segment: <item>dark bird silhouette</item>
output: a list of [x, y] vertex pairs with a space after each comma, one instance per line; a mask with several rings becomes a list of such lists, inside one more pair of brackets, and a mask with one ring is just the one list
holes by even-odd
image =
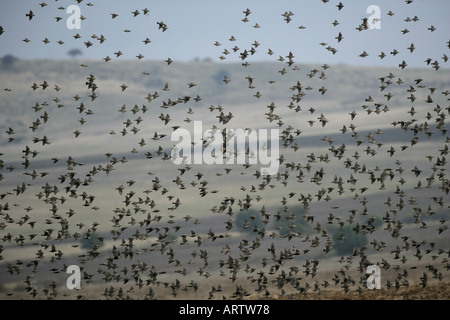
[[35, 15], [31, 9], [29, 12], [29, 13], [26, 14], [27, 18], [28, 16], [29, 21], [31, 21]]

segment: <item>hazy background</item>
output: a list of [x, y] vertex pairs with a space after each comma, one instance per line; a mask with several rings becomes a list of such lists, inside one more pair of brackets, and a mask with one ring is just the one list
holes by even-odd
[[[316, 288], [343, 293], [343, 283], [350, 280], [352, 290], [366, 290], [364, 266], [370, 263], [382, 266], [382, 286], [387, 291], [388, 282], [403, 289], [418, 288], [425, 272], [431, 281], [448, 284], [449, 213], [448, 180], [448, 96], [450, 73], [444, 56], [449, 54], [449, 1], [345, 1], [341, 12], [336, 6], [340, 1], [189, 1], [91, 1], [78, 4], [85, 19], [79, 31], [66, 29], [68, 14], [63, 9], [77, 1], [47, 1], [48, 6], [41, 8], [38, 1], [0, 1], [0, 58], [0, 298], [116, 298], [231, 298], [241, 284], [252, 297], [289, 297], [285, 293], [319, 292]], [[259, 165], [177, 166], [163, 157], [174, 145], [170, 138], [174, 126], [190, 129], [194, 120], [203, 121], [204, 130], [216, 125], [220, 128], [279, 128], [292, 134], [292, 140], [280, 145], [284, 163], [267, 184], [258, 174]], [[381, 8], [381, 30], [355, 31], [367, 15], [366, 8], [374, 4]], [[65, 287], [67, 264], [83, 266], [82, 291], [70, 291]], [[245, 68], [238, 54], [255, 46], [254, 41], [261, 43]], [[96, 99], [85, 83], [91, 74], [95, 76]], [[317, 275], [312, 277], [309, 263], [320, 261]], [[227, 124], [219, 122], [221, 112], [234, 115]], [[277, 120], [269, 121], [267, 116], [272, 102]], [[29, 167], [24, 167], [24, 150], [29, 147]], [[366, 228], [357, 237], [350, 231], [357, 226]], [[297, 102], [296, 98], [299, 82], [305, 95]], [[48, 146], [34, 140], [45, 136], [52, 142]], [[345, 144], [343, 157], [336, 157], [334, 151]], [[289, 23], [283, 20], [283, 12], [294, 12]], [[188, 101], [171, 106], [166, 104], [188, 96]], [[41, 194], [50, 186], [59, 188], [57, 193]], [[246, 24], [242, 20], [247, 7], [252, 11]], [[76, 48], [83, 53], [73, 58], [67, 53]], [[31, 8], [36, 16], [30, 22], [25, 15]], [[161, 20], [169, 27], [164, 33], [157, 26]], [[439, 71], [424, 60], [439, 61]], [[70, 175], [85, 183], [74, 187]], [[336, 247], [326, 252], [325, 248], [332, 239]], [[121, 254], [111, 267], [112, 252]], [[319, 121], [321, 115], [330, 121], [323, 127]], [[291, 51], [294, 57], [290, 67], [286, 57]], [[329, 45], [339, 51], [334, 55], [325, 48]], [[166, 126], [160, 115], [171, 115]], [[344, 38], [339, 44], [335, 38], [341, 31]], [[392, 232], [402, 223], [399, 237]], [[364, 247], [365, 255], [351, 255]], [[416, 48], [412, 54], [407, 48], [413, 42]], [[69, 156], [80, 164], [68, 165]], [[91, 36], [107, 38], [102, 44]], [[30, 128], [39, 120], [41, 125], [34, 131]], [[417, 23], [403, 20], [419, 16]], [[365, 51], [370, 55], [364, 59], [357, 56]], [[266, 234], [252, 231], [256, 225]], [[402, 247], [401, 260], [394, 255]], [[107, 174], [104, 169], [111, 165], [115, 168]], [[403, 59], [409, 67], [398, 68]], [[378, 56], [382, 50], [387, 56], [381, 60]], [[410, 123], [404, 131], [399, 123]], [[254, 77], [251, 89], [247, 77]], [[342, 178], [342, 190], [335, 182]], [[150, 102], [145, 98], [158, 92]], [[337, 239], [345, 229], [345, 239]], [[273, 243], [276, 254], [268, 251]], [[289, 229], [296, 233], [288, 239]], [[240, 211], [250, 204], [249, 212]], [[92, 194], [93, 202], [84, 201]], [[348, 115], [355, 110], [355, 120]], [[200, 181], [207, 181], [205, 191]], [[174, 63], [163, 62], [170, 57]]]
[[[88, 1], [80, 2], [79, 7], [86, 20], [82, 21], [80, 30], [68, 30], [65, 23], [70, 14], [57, 8], [76, 4], [76, 1], [47, 1], [48, 6], [41, 8], [38, 1], [13, 1], [1, 0], [0, 5], [0, 20], [5, 32], [2, 36], [0, 55], [12, 54], [21, 58], [66, 58], [68, 49], [78, 48], [83, 51], [83, 58], [103, 58], [119, 50], [124, 52], [120, 59], [134, 59], [140, 53], [147, 59], [166, 59], [169, 55], [172, 59], [180, 61], [209, 58], [218, 61], [225, 47], [229, 50], [236, 45], [241, 48], [248, 48], [256, 39], [260, 44], [259, 50], [252, 58], [259, 61], [271, 61], [292, 51], [296, 60], [303, 63], [317, 63], [386, 66], [397, 65], [405, 58], [410, 66], [423, 66], [426, 58], [439, 59], [445, 51], [450, 27], [448, 16], [450, 2], [443, 0], [415, 0], [411, 5], [401, 1], [353, 1], [344, 3], [344, 8], [338, 12], [337, 1], [331, 1], [325, 4], [321, 0], [309, 1], [251, 1], [201, 1], [197, 0], [189, 1], [126, 1], [110, 0], [95, 1], [93, 6], [87, 6]], [[365, 17], [371, 16], [365, 11], [369, 5], [378, 5], [381, 10], [381, 29], [362, 32], [355, 30]], [[338, 49], [338, 54], [333, 55], [318, 43], [325, 42]], [[108, 39], [101, 45], [90, 38], [92, 34], [103, 35]], [[163, 33], [156, 27], [158, 21], [163, 21], [170, 27]], [[226, 62], [239, 61], [239, 52], [228, 55]], [[287, 24], [281, 15], [286, 11], [295, 13]], [[246, 8], [252, 9], [246, 24], [242, 22]], [[36, 15], [31, 22], [25, 15], [31, 8]], [[340, 31], [345, 38], [338, 44], [335, 38]], [[413, 55], [406, 49], [413, 42], [416, 48]], [[364, 59], [357, 57], [364, 49], [370, 55]], [[388, 53], [396, 49], [402, 54], [394, 57]], [[408, 22], [403, 21], [408, 17], [412, 19], [417, 15], [420, 20]], [[382, 50], [388, 55], [382, 60], [377, 57]], [[83, 43], [89, 40], [93, 43], [92, 47], [86, 48]], [[276, 53], [271, 57], [266, 54], [269, 47]], [[141, 41], [148, 37], [152, 42], [146, 46]], [[51, 42], [45, 46], [42, 41], [46, 36]], [[411, 32], [404, 35], [399, 31], [406, 28]], [[432, 25], [438, 29], [433, 32], [426, 30]], [[136, 9], [141, 12], [136, 18], [132, 14]], [[336, 19], [340, 23], [335, 28], [331, 23]], [[145, 16], [141, 11], [148, 7], [149, 13]], [[21, 40], [26, 37], [32, 41], [27, 44]], [[236, 39], [235, 43], [227, 40], [233, 35]], [[120, 14], [113, 20], [110, 13]], [[57, 40], [64, 40], [64, 45], [57, 44]], [[390, 10], [394, 13], [393, 17], [386, 15]], [[78, 39], [72, 38], [77, 33], [82, 36]], [[257, 29], [252, 27], [257, 23], [261, 26]], [[217, 40], [222, 46], [213, 46]], [[55, 17], [62, 17], [57, 23]], [[298, 29], [302, 24], [306, 29]]]

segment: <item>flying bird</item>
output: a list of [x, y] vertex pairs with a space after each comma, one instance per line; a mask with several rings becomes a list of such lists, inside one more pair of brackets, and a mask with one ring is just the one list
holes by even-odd
[[28, 16], [29, 21], [31, 21], [35, 15], [31, 9], [29, 12], [29, 13], [26, 14], [27, 18]]

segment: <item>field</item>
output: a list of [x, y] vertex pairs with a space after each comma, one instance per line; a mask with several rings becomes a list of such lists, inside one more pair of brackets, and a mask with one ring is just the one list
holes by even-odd
[[[258, 299], [448, 299], [449, 237], [447, 222], [449, 212], [447, 168], [448, 125], [444, 120], [449, 113], [446, 91], [450, 85], [449, 70], [407, 69], [397, 71], [388, 89], [381, 91], [377, 89], [390, 76], [391, 69], [334, 65], [325, 70], [321, 65], [298, 65], [283, 75], [279, 72], [287, 63], [253, 63], [244, 69], [240, 63], [219, 64], [209, 61], [175, 62], [168, 69], [163, 61], [102, 61], [69, 59], [65, 60], [18, 60], [0, 68], [0, 83], [4, 89], [0, 95], [0, 144], [0, 298], [5, 299], [149, 298], [164, 299]], [[193, 121], [202, 121], [203, 129], [280, 129], [280, 166], [277, 175], [260, 176], [261, 164], [174, 165], [170, 153], [177, 141], [171, 141], [171, 134], [178, 127], [193, 131]], [[383, 289], [372, 291], [366, 288], [366, 267], [379, 264]], [[68, 265], [81, 266], [81, 290], [69, 290], [66, 286]], [[96, 91], [88, 87], [90, 74], [95, 75]], [[416, 103], [411, 103], [409, 88], [415, 86]], [[222, 121], [221, 113], [233, 115], [229, 121]], [[292, 104], [292, 95], [307, 92]], [[329, 89], [324, 96], [319, 90], [323, 84]], [[426, 102], [433, 87], [433, 103]], [[318, 77], [323, 70], [326, 74], [326, 82]], [[249, 90], [248, 75], [255, 78]], [[415, 85], [419, 77], [424, 88]], [[321, 115], [329, 121], [322, 126]], [[228, 85], [223, 82], [224, 77], [231, 79]], [[51, 144], [42, 143], [45, 136]]]

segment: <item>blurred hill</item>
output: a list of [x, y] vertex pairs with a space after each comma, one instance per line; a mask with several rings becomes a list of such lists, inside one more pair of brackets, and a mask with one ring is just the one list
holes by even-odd
[[[218, 63], [199, 61], [189, 63], [148, 61], [22, 60], [8, 58], [0, 67], [0, 128], [2, 219], [1, 229], [15, 240], [4, 245], [2, 266], [34, 256], [36, 246], [48, 247], [55, 243], [65, 252], [63, 260], [42, 262], [41, 282], [65, 275], [62, 264], [86, 263], [86, 271], [94, 274], [101, 265], [88, 256], [80, 238], [87, 233], [103, 240], [100, 252], [102, 258], [124, 239], [136, 239], [136, 254], [130, 261], [142, 260], [168, 272], [167, 281], [173, 281], [179, 271], [175, 265], [167, 266], [165, 250], [172, 247], [181, 252], [177, 257], [183, 261], [186, 273], [196, 281], [203, 276], [222, 281], [223, 252], [244, 250], [250, 242], [255, 247], [251, 257], [240, 257], [249, 265], [259, 267], [273, 243], [280, 255], [296, 253], [284, 267], [295, 267], [307, 259], [321, 259], [325, 279], [343, 265], [337, 263], [336, 254], [347, 254], [356, 248], [355, 243], [326, 255], [327, 238], [336, 242], [347, 240], [355, 229], [365, 235], [357, 246], [364, 246], [372, 260], [396, 262], [389, 254], [402, 243], [396, 234], [398, 228], [416, 241], [429, 240], [441, 255], [448, 247], [449, 239], [441, 225], [448, 215], [445, 174], [449, 127], [442, 118], [448, 111], [447, 90], [450, 86], [449, 70], [412, 69], [372, 68], [299, 64], [289, 67], [284, 63], [251, 63], [247, 68], [238, 63]], [[170, 160], [171, 134], [176, 127], [191, 129], [194, 120], [203, 121], [203, 128], [276, 128], [293, 135], [290, 140], [280, 142], [282, 156], [279, 173], [266, 182], [259, 174], [259, 166], [227, 165], [175, 166]], [[192, 264], [187, 248], [196, 251], [200, 242], [211, 251], [209, 272], [196, 274], [201, 261]], [[63, 227], [53, 238], [45, 233], [59, 223]], [[22, 228], [24, 216], [34, 221], [33, 227]], [[52, 196], [47, 186], [59, 187], [60, 197]], [[413, 267], [417, 261], [411, 249], [406, 256]], [[220, 122], [220, 113], [232, 115], [227, 123]], [[176, 247], [184, 237], [189, 240], [183, 250]], [[96, 90], [87, 88], [91, 77], [95, 77]], [[19, 288], [23, 285], [18, 281], [5, 287]], [[395, 281], [395, 271], [391, 267], [389, 280]], [[24, 168], [26, 147], [30, 164]], [[78, 184], [69, 183], [68, 176], [77, 178]], [[238, 220], [238, 212], [251, 210]], [[346, 187], [338, 189], [339, 177]], [[421, 263], [426, 265], [432, 258], [427, 256]], [[271, 107], [276, 118], [268, 117]], [[46, 136], [51, 144], [40, 143]], [[6, 273], [0, 280], [11, 281]], [[320, 117], [329, 121], [323, 126]]]
[[[0, 110], [9, 116], [0, 118], [0, 133], [13, 126], [17, 134], [16, 139], [20, 139], [34, 119], [35, 113], [32, 108], [38, 103], [48, 104], [47, 108], [64, 109], [52, 115], [61, 115], [61, 119], [77, 113], [76, 107], [82, 103], [107, 122], [119, 117], [118, 111], [124, 103], [130, 110], [135, 105], [146, 105], [158, 112], [164, 101], [174, 100], [188, 96], [190, 100], [187, 106], [195, 108], [221, 105], [225, 107], [242, 106], [250, 106], [261, 110], [274, 101], [279, 110], [288, 106], [293, 95], [293, 87], [300, 83], [304, 94], [298, 104], [305, 114], [310, 107], [317, 109], [316, 114], [328, 112], [348, 112], [361, 109], [368, 97], [386, 104], [391, 110], [404, 105], [410, 105], [404, 94], [406, 88], [417, 79], [423, 79], [421, 83], [440, 92], [446, 90], [450, 85], [449, 73], [423, 69], [401, 69], [393, 76], [391, 68], [371, 68], [336, 65], [324, 71], [321, 65], [297, 65], [298, 69], [286, 68], [286, 63], [251, 63], [247, 68], [238, 63], [215, 63], [210, 61], [182, 62], [167, 63], [156, 61], [113, 61], [105, 62], [90, 60], [21, 60], [8, 57], [3, 57], [4, 63], [0, 64], [0, 84], [11, 91], [1, 93]], [[91, 74], [95, 75], [97, 86], [95, 102], [89, 96], [90, 91], [86, 86], [85, 81]], [[389, 80], [389, 75], [394, 83], [383, 91], [373, 90], [382, 86], [380, 78]], [[150, 103], [145, 97], [156, 92], [160, 96]], [[416, 109], [424, 104], [425, 96], [419, 94]], [[248, 77], [252, 78], [253, 90], [241, 90], [249, 85]], [[375, 123], [371, 121], [372, 126], [388, 126], [386, 122]], [[45, 80], [49, 87], [44, 91], [40, 86]], [[327, 90], [323, 96], [319, 90], [323, 85]], [[392, 95], [389, 101], [382, 95], [388, 93]], [[125, 91], [120, 90], [122, 84], [128, 86]], [[33, 83], [40, 89], [32, 90]], [[197, 84], [191, 88], [188, 86], [192, 82]], [[226, 77], [230, 80], [227, 84], [223, 81]], [[196, 97], [201, 97], [199, 101], [193, 102]], [[163, 91], [167, 83], [169, 90]], [[80, 96], [79, 100], [73, 99], [76, 95]], [[62, 123], [54, 120], [55, 125]], [[400, 78], [401, 84], [395, 83]], [[260, 94], [259, 99], [254, 96]]]

